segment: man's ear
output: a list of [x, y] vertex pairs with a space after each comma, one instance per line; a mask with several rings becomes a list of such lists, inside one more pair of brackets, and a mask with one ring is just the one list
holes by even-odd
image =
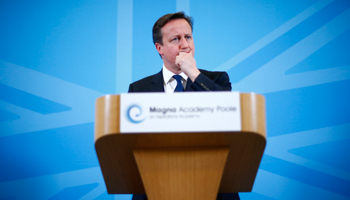
[[155, 46], [160, 56], [161, 55], [162, 57], [163, 53], [162, 45], [158, 43], [155, 43]]

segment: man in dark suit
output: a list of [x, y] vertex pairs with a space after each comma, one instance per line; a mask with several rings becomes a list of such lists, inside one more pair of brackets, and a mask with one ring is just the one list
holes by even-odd
[[[153, 41], [157, 50], [163, 61], [163, 68], [159, 73], [152, 75], [130, 84], [129, 88], [129, 92], [163, 92], [170, 93], [178, 91], [231, 91], [231, 84], [228, 76], [226, 72], [212, 72], [200, 69], [197, 68], [195, 58], [194, 60], [195, 47], [192, 34], [193, 26], [192, 18], [188, 17], [182, 12], [178, 12], [165, 15], [158, 19], [154, 25], [152, 30], [153, 36]], [[219, 194], [217, 200], [236, 200], [240, 198], [236, 192], [232, 194]], [[132, 200], [145, 200], [147, 199], [146, 195], [134, 195]]]
[[231, 84], [228, 76], [226, 72], [212, 72], [198, 69], [194, 58], [195, 48], [192, 33], [193, 23], [191, 18], [187, 16], [182, 12], [167, 14], [157, 20], [157, 21], [153, 27], [153, 41], [157, 50], [163, 61], [163, 67], [161, 72], [130, 84], [129, 92], [165, 92], [169, 93], [174, 92], [177, 85], [177, 81], [174, 75], [179, 75], [184, 91], [231, 91]]

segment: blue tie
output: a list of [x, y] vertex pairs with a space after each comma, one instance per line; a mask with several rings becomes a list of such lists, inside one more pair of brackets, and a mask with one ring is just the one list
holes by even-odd
[[179, 75], [174, 75], [173, 78], [175, 78], [177, 82], [177, 85], [174, 91], [175, 92], [180, 92], [184, 91], [184, 90], [181, 80], [181, 76]]

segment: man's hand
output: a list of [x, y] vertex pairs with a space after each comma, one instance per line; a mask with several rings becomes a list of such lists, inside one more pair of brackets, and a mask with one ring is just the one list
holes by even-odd
[[180, 52], [178, 56], [177, 56], [175, 60], [175, 64], [179, 67], [180, 67], [181, 71], [183, 72], [194, 82], [200, 73], [196, 66], [196, 62], [193, 56], [193, 53], [191, 49], [189, 52]]

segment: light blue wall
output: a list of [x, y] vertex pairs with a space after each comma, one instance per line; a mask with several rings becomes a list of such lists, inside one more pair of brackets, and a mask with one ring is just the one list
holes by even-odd
[[267, 146], [252, 193], [240, 194], [242, 200], [255, 199], [307, 200], [312, 199], [350, 199], [350, 1], [346, 0], [299, 0], [291, 1], [269, 0], [204, 0], [100, 1], [78, 0], [40, 1], [0, 0], [0, 200], [93, 199], [130, 199], [131, 195], [107, 195], [95, 152], [93, 139], [94, 103], [96, 98], [105, 94], [127, 92], [129, 83], [159, 71], [162, 63], [152, 43], [151, 30], [155, 21], [164, 14], [183, 10], [194, 17], [194, 35], [197, 65], [208, 70], [226, 70], [230, 76], [234, 91], [264, 93], [267, 104]]

